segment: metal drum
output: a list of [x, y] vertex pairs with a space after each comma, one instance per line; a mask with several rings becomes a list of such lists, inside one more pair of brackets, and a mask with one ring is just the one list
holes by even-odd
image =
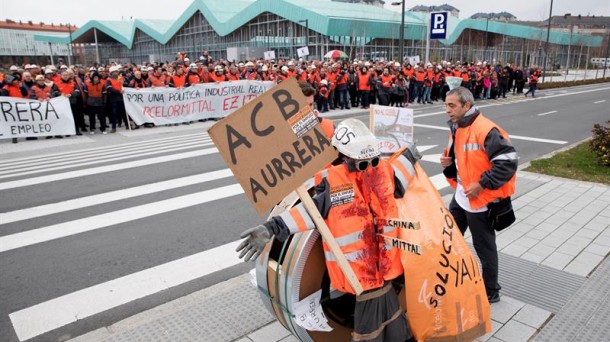
[[[352, 295], [329, 291], [329, 282], [325, 264], [321, 238], [316, 229], [308, 232], [295, 234], [282, 243], [274, 239], [270, 242], [256, 262], [256, 277], [259, 293], [266, 307], [278, 320], [285, 328], [302, 341], [324, 341], [333, 342], [349, 340], [352, 332], [355, 297]], [[292, 315], [293, 305], [320, 289], [323, 289], [322, 305], [329, 324], [334, 329], [330, 332], [307, 331], [296, 324]], [[274, 216], [295, 205], [298, 201], [296, 194], [292, 193], [276, 206], [270, 215]]]

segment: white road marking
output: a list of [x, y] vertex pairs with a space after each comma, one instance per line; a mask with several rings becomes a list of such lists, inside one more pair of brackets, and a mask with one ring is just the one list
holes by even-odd
[[61, 173], [18, 180], [11, 181], [0, 183], [0, 190], [4, 190], [21, 187], [45, 183], [91, 175], [114, 171], [138, 167], [160, 163], [196, 157], [216, 153], [219, 151], [215, 148], [210, 148], [202, 150], [193, 151], [171, 155], [133, 161], [119, 164], [109, 165]]
[[[553, 144], [557, 144], [561, 145], [569, 143], [566, 141], [555, 140], [530, 137], [515, 135], [510, 135], [510, 139], [521, 140], [540, 142]], [[421, 124], [414, 124], [414, 126], [419, 127], [429, 128], [433, 129], [444, 130], [448, 131], [449, 129], [448, 127], [444, 126], [437, 126]]]
[[424, 152], [431, 149], [432, 149], [439, 145], [420, 145], [422, 146], [417, 145], [417, 150], [420, 152]]
[[2, 179], [33, 174], [67, 169], [72, 168], [111, 162], [135, 158], [185, 150], [200, 147], [206, 147], [214, 144], [210, 142], [195, 142], [187, 144], [181, 144], [177, 146], [170, 146], [163, 148], [158, 148], [148, 151], [144, 150], [140, 150], [129, 152], [112, 152], [109, 157], [107, 154], [93, 157], [82, 157], [64, 161], [34, 166], [28, 166], [11, 170], [0, 171], [0, 179]]
[[232, 172], [228, 169], [221, 170], [175, 179], [114, 191], [83, 197], [60, 202], [47, 204], [34, 207], [17, 210], [5, 213], [0, 213], [0, 224], [6, 224], [19, 221], [83, 208], [139, 196], [192, 185], [211, 181], [232, 176]]
[[599, 101], [595, 101], [594, 104], [597, 104], [602, 103], [607, 101], [605, 100], [601, 100]]
[[87, 158], [94, 159], [108, 155], [122, 155], [129, 152], [136, 151], [145, 151], [158, 148], [162, 148], [163, 146], [174, 147], [187, 143], [200, 141], [205, 142], [211, 141], [210, 137], [204, 136], [198, 137], [190, 137], [187, 139], [179, 138], [163, 141], [154, 141], [150, 143], [145, 142], [133, 143], [127, 147], [127, 144], [121, 145], [116, 145], [112, 147], [108, 146], [105, 148], [94, 148], [58, 154], [49, 155], [34, 157], [29, 157], [17, 160], [3, 161], [2, 166], [0, 166], [0, 170], [6, 170], [13, 169], [30, 165], [39, 165], [41, 164], [48, 165], [54, 162], [62, 162], [68, 160], [75, 160]]
[[422, 157], [422, 160], [429, 162], [437, 163], [440, 164], [440, 157], [443, 155], [441, 154], [431, 154], [427, 155], [423, 155]]
[[543, 116], [559, 112], [556, 110], [554, 111], [553, 111], [542, 113], [536, 115], [538, 116]]
[[437, 190], [441, 191], [440, 190], [445, 188], [449, 186], [449, 185], [444, 174], [441, 173], [428, 178], [430, 179], [430, 180]]
[[231, 185], [186, 195], [106, 213], [44, 227], [23, 232], [0, 237], [0, 253], [15, 249], [40, 243], [64, 237], [94, 230], [143, 218], [161, 214], [244, 193], [239, 183]]
[[122, 150], [123, 148], [144, 145], [153, 144], [159, 142], [171, 142], [182, 139], [190, 139], [193, 137], [208, 137], [207, 132], [197, 132], [199, 133], [188, 134], [177, 136], [166, 137], [162, 138], [139, 141], [120, 144], [90, 148], [76, 151], [61, 152], [50, 154], [46, 154], [43, 156], [35, 156], [2, 160], [3, 164], [8, 163], [14, 164], [23, 161], [34, 160], [38, 160], [42, 158], [46, 158], [66, 156], [71, 156], [80, 153], [86, 153], [100, 151], [105, 151], [109, 149], [113, 149]]
[[235, 241], [230, 243], [119, 278], [71, 293], [9, 314], [13, 326], [20, 341], [26, 340], [85, 318], [158, 292], [233, 266], [241, 262], [235, 249], [240, 241]]

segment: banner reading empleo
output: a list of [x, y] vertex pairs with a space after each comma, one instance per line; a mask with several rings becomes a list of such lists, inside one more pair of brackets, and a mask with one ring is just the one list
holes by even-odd
[[8, 97], [0, 97], [0, 139], [4, 139], [26, 137], [38, 137], [60, 135], [75, 135], [75, 130], [74, 121], [68, 98], [62, 96], [45, 101]]
[[275, 83], [272, 82], [242, 80], [227, 82], [198, 84], [185, 88], [165, 88], [161, 87], [138, 89], [124, 88], [123, 97], [127, 114], [139, 125], [146, 123], [153, 123], [157, 125], [179, 123], [214, 118], [223, 118], [252, 99], [263, 93]]

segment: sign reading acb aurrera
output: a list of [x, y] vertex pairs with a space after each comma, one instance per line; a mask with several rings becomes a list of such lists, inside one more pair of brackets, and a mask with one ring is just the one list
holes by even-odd
[[249, 102], [210, 128], [208, 133], [258, 213], [262, 215], [277, 203], [337, 157], [337, 153], [324, 133], [318, 121], [296, 81], [291, 78]]

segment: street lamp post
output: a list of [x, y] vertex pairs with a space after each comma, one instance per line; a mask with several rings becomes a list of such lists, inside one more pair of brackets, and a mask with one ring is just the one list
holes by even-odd
[[400, 5], [402, 6], [401, 11], [401, 22], [399, 36], [399, 62], [402, 68], [403, 64], [404, 58], [404, 24], [405, 8], [405, 4], [406, 0], [404, 0], [400, 2], [393, 2], [392, 5], [397, 6], [395, 5]]
[[[567, 78], [567, 77], [570, 65], [569, 65], [571, 45], [572, 36], [573, 28], [573, 24], [570, 24], [570, 36], [569, 40], [568, 49], [567, 53], [568, 53], [566, 61], [566, 70], [564, 78], [564, 82]], [[571, 13], [568, 13], [564, 14], [564, 19], [566, 19], [571, 16]]]
[[552, 14], [553, 0], [551, 0], [550, 7], [550, 8], [547, 31], [547, 36], [545, 46], [545, 51], [543, 62], [543, 66], [542, 83], [544, 83], [545, 76], [546, 72], [546, 68], [548, 51], [548, 47], [550, 35], [551, 24]]

